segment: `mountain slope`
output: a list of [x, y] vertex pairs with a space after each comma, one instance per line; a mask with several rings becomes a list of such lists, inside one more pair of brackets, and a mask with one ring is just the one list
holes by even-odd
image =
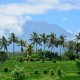
[[[23, 37], [24, 39], [29, 40], [30, 38], [30, 34], [31, 34], [35, 31], [39, 34], [43, 33], [50, 34], [52, 32], [56, 34], [58, 36], [62, 35], [62, 34], [66, 36], [68, 37], [66, 38], [72, 38], [73, 36], [74, 35], [70, 33], [65, 30], [57, 25], [53, 24], [51, 24], [44, 22], [39, 22], [27, 21], [25, 24]], [[24, 37], [24, 35], [25, 35], [25, 36]]]

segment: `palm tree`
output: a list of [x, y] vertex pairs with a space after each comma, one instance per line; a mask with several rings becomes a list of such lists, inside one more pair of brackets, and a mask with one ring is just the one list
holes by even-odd
[[41, 42], [43, 42], [44, 46], [44, 53], [45, 51], [45, 47], [48, 41], [48, 39], [49, 35], [47, 35], [44, 33], [40, 35]]
[[76, 35], [75, 36], [77, 41], [79, 41], [80, 39], [80, 32]]
[[13, 43], [13, 54], [15, 50], [15, 43], [18, 43], [18, 37], [16, 37], [14, 33], [11, 33], [10, 37], [8, 38], [9, 40], [9, 44]]
[[64, 45], [66, 39], [66, 35], [65, 37], [62, 33], [62, 35], [60, 35], [59, 40], [59, 45], [61, 46], [60, 51], [60, 57], [62, 52], [63, 51], [61, 51], [64, 46]]
[[75, 36], [76, 38], [75, 39], [77, 42], [76, 47], [77, 50], [76, 51], [77, 55], [78, 53], [80, 49], [79, 50], [80, 46], [80, 43], [78, 41], [80, 41], [80, 32], [76, 35]]
[[[48, 47], [51, 48], [51, 54], [52, 56], [52, 47], [53, 49], [56, 45], [56, 48], [58, 46], [57, 41], [56, 35], [53, 33], [51, 33], [49, 37]], [[53, 56], [50, 57], [54, 58], [53, 57]]]
[[21, 54], [23, 51], [23, 47], [27, 46], [26, 45], [26, 41], [25, 41], [21, 39], [18, 41], [18, 46], [21, 46]]
[[41, 41], [44, 45], [44, 49], [42, 53], [42, 62], [44, 62], [45, 54], [45, 47], [48, 41], [48, 37], [50, 37], [44, 33], [40, 35], [40, 39]]
[[26, 47], [26, 52], [27, 52], [29, 56], [31, 56], [33, 51], [33, 45], [32, 44], [28, 44]]
[[7, 52], [7, 46], [8, 44], [7, 40], [3, 35], [1, 39], [0, 37], [1, 47], [1, 49], [4, 48], [4, 53], [6, 49]]
[[51, 33], [49, 37], [48, 47], [50, 48], [51, 46], [51, 51], [52, 53], [52, 48], [54, 48], [56, 39], [56, 35], [53, 33]]
[[36, 53], [37, 51], [37, 44], [41, 45], [40, 44], [40, 39], [37, 33], [35, 32], [34, 31], [32, 35], [31, 33], [31, 36], [30, 41], [33, 43], [30, 43], [36, 46]]

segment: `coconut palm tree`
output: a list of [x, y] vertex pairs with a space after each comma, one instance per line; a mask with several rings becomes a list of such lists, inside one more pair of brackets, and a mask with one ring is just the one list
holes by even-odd
[[44, 49], [42, 53], [42, 62], [44, 62], [45, 56], [45, 47], [48, 41], [48, 39], [49, 35], [47, 35], [44, 33], [40, 35], [40, 39], [44, 46]]
[[[51, 48], [51, 54], [52, 56], [52, 49], [55, 49], [53, 48], [58, 46], [57, 41], [58, 41], [56, 37], [56, 34], [52, 33], [49, 35], [48, 47]], [[53, 57], [53, 56], [50, 57], [54, 58]]]
[[30, 41], [33, 43], [30, 43], [36, 46], [36, 53], [37, 51], [37, 45], [39, 44], [40, 46], [40, 39], [37, 33], [35, 32], [34, 31], [32, 35], [31, 33], [31, 36]]
[[33, 45], [32, 44], [28, 44], [26, 47], [26, 52], [27, 52], [29, 56], [31, 56], [33, 51]]
[[[74, 36], [76, 37], [75, 40], [77, 41], [76, 46], [76, 54], [77, 52], [77, 55], [80, 50], [80, 32], [76, 35]], [[78, 43], [78, 41], [79, 41], [79, 42]]]
[[62, 52], [63, 51], [61, 51], [64, 46], [64, 45], [66, 39], [66, 35], [65, 37], [62, 33], [62, 35], [60, 35], [59, 40], [59, 45], [61, 46], [60, 51], [60, 57]]
[[80, 39], [80, 32], [76, 35], [75, 36], [77, 41], [79, 41]]
[[44, 53], [45, 51], [45, 47], [48, 41], [48, 39], [49, 35], [47, 35], [44, 33], [40, 35], [41, 42], [43, 42], [44, 46]]
[[21, 39], [18, 41], [18, 46], [21, 46], [21, 54], [23, 51], [23, 47], [27, 46], [26, 45], [26, 41], [25, 41]]
[[51, 46], [51, 51], [52, 53], [52, 48], [54, 48], [56, 40], [56, 35], [53, 33], [52, 32], [49, 36], [49, 40], [48, 45], [49, 49]]
[[4, 53], [6, 49], [7, 52], [7, 50], [8, 42], [6, 38], [5, 38], [3, 35], [1, 39], [0, 37], [1, 47], [1, 49], [4, 48]]
[[9, 44], [13, 43], [13, 54], [15, 50], [15, 43], [18, 43], [18, 37], [16, 37], [14, 33], [11, 33], [10, 37], [8, 38], [9, 40]]

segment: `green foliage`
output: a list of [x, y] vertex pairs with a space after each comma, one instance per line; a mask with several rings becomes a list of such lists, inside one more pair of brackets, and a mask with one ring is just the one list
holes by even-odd
[[60, 78], [62, 75], [61, 70], [59, 68], [57, 73]]
[[62, 56], [63, 60], [75, 60], [75, 55], [73, 51], [67, 51], [65, 52], [64, 52]]
[[56, 59], [54, 57], [53, 59], [53, 63], [56, 63]]
[[79, 70], [80, 68], [80, 60], [78, 58], [76, 61], [76, 65]]
[[4, 69], [4, 72], [8, 72], [8, 68], [6, 66]]
[[25, 75], [22, 68], [21, 68], [17, 66], [16, 67], [15, 69], [12, 73], [13, 79], [16, 80], [25, 80]]
[[43, 73], [46, 74], [49, 72], [46, 70], [44, 70]]
[[38, 70], [35, 70], [34, 72], [35, 74], [39, 74]]
[[23, 56], [19, 56], [18, 58], [17, 56], [17, 60], [21, 62], [25, 61], [24, 60], [24, 57]]
[[8, 57], [7, 53], [3, 51], [0, 51], [0, 60], [1, 62], [6, 61], [6, 60]]
[[54, 76], [54, 71], [52, 70], [50, 70], [50, 75], [53, 76]]

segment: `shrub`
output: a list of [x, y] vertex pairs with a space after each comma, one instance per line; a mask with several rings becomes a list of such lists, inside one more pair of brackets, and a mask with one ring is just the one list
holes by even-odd
[[56, 63], [56, 60], [53, 60], [53, 63]]
[[76, 65], [79, 70], [80, 68], [80, 60], [76, 60]]
[[61, 71], [62, 70], [58, 69], [58, 76], [61, 77]]
[[8, 72], [8, 68], [6, 66], [4, 69], [4, 72]]
[[13, 70], [12, 75], [14, 79], [15, 80], [25, 80], [25, 76], [23, 71], [22, 68], [16, 67], [14, 71]]
[[46, 74], [49, 72], [46, 70], [44, 70], [43, 73]]
[[31, 57], [30, 61], [33, 62], [34, 61]]
[[0, 59], [1, 63], [2, 63], [7, 60], [8, 56], [6, 52], [2, 51], [0, 51]]
[[50, 72], [51, 77], [52, 76], [54, 76], [54, 73], [52, 69]]
[[39, 73], [38, 70], [33, 71], [36, 73], [34, 74], [38, 74]]
[[79, 71], [76, 73], [80, 75], [80, 71]]

